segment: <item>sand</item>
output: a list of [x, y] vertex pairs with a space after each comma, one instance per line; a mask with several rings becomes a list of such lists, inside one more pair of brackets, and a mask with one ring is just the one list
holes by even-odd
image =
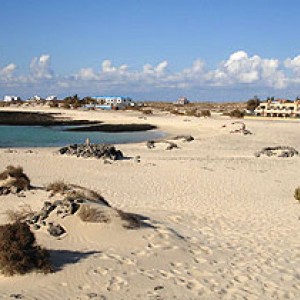
[[[140, 164], [133, 159], [116, 161], [106, 165], [100, 160], [78, 158], [58, 155], [55, 148], [34, 148], [30, 154], [25, 148], [8, 153], [7, 149], [0, 149], [0, 171], [10, 164], [21, 165], [35, 186], [44, 186], [56, 180], [77, 184], [98, 191], [113, 207], [145, 216], [147, 226], [134, 230], [124, 229], [117, 220], [109, 224], [83, 223], [76, 215], [60, 221], [68, 233], [61, 238], [50, 237], [45, 230], [35, 231], [38, 243], [50, 250], [55, 273], [47, 275], [32, 273], [24, 276], [0, 277], [0, 299], [94, 299], [300, 299], [300, 203], [293, 198], [295, 188], [299, 186], [300, 157], [283, 158], [273, 157], [255, 157], [253, 153], [267, 146], [286, 145], [300, 150], [299, 121], [253, 120], [243, 120], [254, 135], [229, 134], [239, 125], [232, 125], [232, 120], [225, 117], [215, 116], [207, 119], [159, 114], [145, 117], [136, 112], [65, 111], [70, 117], [104, 121], [108, 123], [147, 123], [156, 125], [170, 137], [181, 134], [194, 136], [195, 140], [191, 142], [175, 141], [180, 148], [168, 151], [165, 144], [159, 144], [153, 149], [148, 149], [144, 143], [116, 145], [125, 155], [133, 158], [140, 155]], [[25, 192], [25, 197], [10, 195], [0, 197], [1, 208], [0, 223], [7, 223], [5, 210], [16, 209], [27, 203], [34, 209], [40, 209], [44, 200], [50, 195], [41, 189]]]

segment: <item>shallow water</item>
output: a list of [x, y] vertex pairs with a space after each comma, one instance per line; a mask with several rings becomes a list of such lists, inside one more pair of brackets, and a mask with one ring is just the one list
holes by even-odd
[[104, 143], [115, 144], [139, 142], [160, 138], [164, 136], [164, 133], [157, 131], [131, 132], [114, 133], [98, 132], [78, 132], [64, 131], [63, 128], [58, 126], [54, 127], [30, 126], [0, 126], [0, 148], [15, 147], [57, 147], [75, 143], [81, 143], [85, 142], [86, 138], [89, 138], [92, 143]]

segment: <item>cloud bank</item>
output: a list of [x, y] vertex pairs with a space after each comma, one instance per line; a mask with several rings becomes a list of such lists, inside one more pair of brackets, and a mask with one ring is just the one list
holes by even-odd
[[279, 93], [283, 93], [287, 91], [297, 91], [300, 86], [300, 55], [280, 61], [274, 58], [263, 58], [258, 55], [251, 56], [246, 52], [241, 50], [233, 53], [225, 60], [220, 62], [216, 68], [209, 68], [202, 59], [195, 60], [191, 65], [179, 71], [172, 71], [172, 66], [166, 59], [154, 65], [145, 63], [140, 70], [131, 69], [127, 64], [114, 65], [112, 61], [107, 59], [99, 63], [99, 68], [83, 68], [67, 76], [58, 75], [51, 67], [51, 54], [44, 54], [39, 57], [33, 57], [26, 75], [19, 75], [17, 66], [14, 62], [0, 68], [0, 89], [8, 92], [14, 90], [14, 94], [26, 93], [30, 91], [33, 95], [38, 92], [45, 94], [52, 93], [60, 95], [64, 94], [81, 93], [85, 95], [116, 93], [124, 93], [138, 95], [142, 98], [160, 96], [160, 99], [165, 99], [174, 94], [188, 94], [191, 90], [195, 94], [205, 90], [210, 95], [224, 91], [245, 90], [253, 92], [260, 91], [273, 91]]

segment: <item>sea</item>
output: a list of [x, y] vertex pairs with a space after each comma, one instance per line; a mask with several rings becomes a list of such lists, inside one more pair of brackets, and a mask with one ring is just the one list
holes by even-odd
[[149, 140], [153, 140], [161, 138], [165, 135], [164, 133], [156, 130], [149, 131], [133, 132], [112, 133], [102, 132], [91, 132], [65, 131], [66, 126], [53, 126], [49, 127], [39, 126], [6, 126], [0, 125], [0, 148], [19, 147], [61, 147], [70, 144], [77, 144], [84, 143], [88, 137], [91, 143], [103, 144], [117, 144], [141, 142]]

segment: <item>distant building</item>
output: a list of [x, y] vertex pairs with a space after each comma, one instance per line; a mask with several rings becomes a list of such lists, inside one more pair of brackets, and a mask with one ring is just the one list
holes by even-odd
[[57, 100], [57, 96], [51, 95], [45, 98], [47, 99], [44, 100], [51, 101]]
[[120, 109], [124, 108], [128, 106], [131, 106], [133, 103], [131, 98], [122, 96], [96, 96], [91, 98], [96, 99], [97, 103], [99, 104], [107, 106], [111, 108], [115, 108]]
[[33, 101], [38, 101], [42, 100], [42, 97], [38, 96], [39, 95], [35, 95], [33, 96], [28, 100]]
[[177, 101], [176, 100], [175, 104], [182, 105], [188, 104], [189, 102], [187, 98], [188, 97], [179, 97]]
[[3, 101], [6, 102], [20, 101], [22, 99], [20, 97], [16, 96], [4, 96], [4, 97]]
[[300, 118], [300, 100], [295, 100], [295, 101], [284, 99], [277, 99], [273, 101], [272, 100], [268, 100], [260, 103], [258, 107], [254, 110], [254, 115], [258, 116], [271, 117], [289, 117]]

